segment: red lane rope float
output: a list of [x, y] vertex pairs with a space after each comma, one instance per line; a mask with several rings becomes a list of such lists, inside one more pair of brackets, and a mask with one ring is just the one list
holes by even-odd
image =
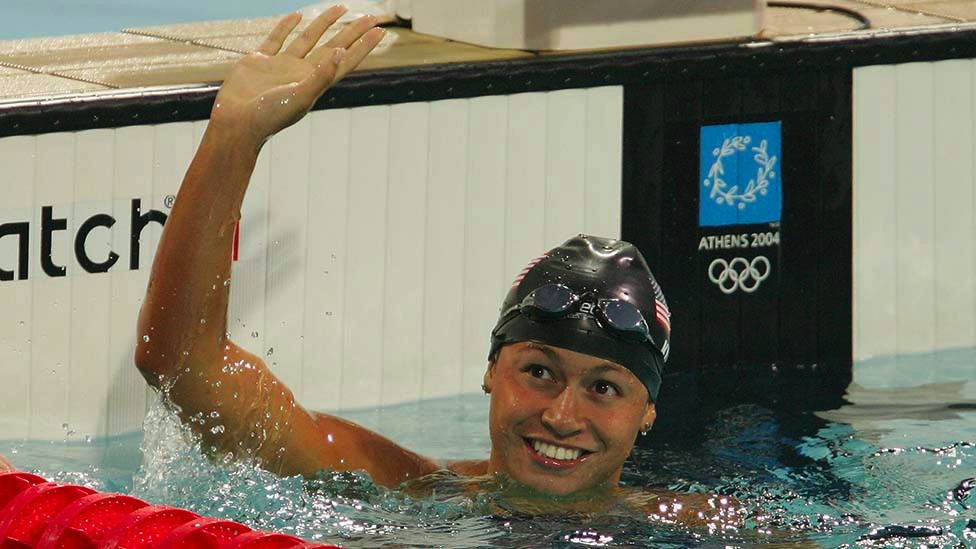
[[7, 503], [25, 489], [31, 486], [45, 482], [45, 479], [38, 476], [27, 473], [17, 472], [6, 473], [0, 474], [0, 509], [3, 509]]
[[97, 549], [150, 549], [174, 529], [190, 521], [201, 518], [198, 514], [183, 509], [161, 506], [148, 506], [135, 511], [118, 521], [108, 533], [98, 542]]
[[86, 487], [48, 482], [38, 476], [20, 472], [0, 474], [0, 549], [340, 549], [336, 546], [310, 543], [296, 537], [279, 533], [253, 530], [245, 525], [228, 520], [205, 518], [186, 510], [163, 506], [152, 506], [131, 496], [98, 493]]
[[35, 546], [40, 536], [49, 524], [52, 518], [71, 503], [95, 492], [91, 488], [47, 482], [27, 487], [9, 501], [4, 508], [5, 513], [0, 518], [0, 540], [4, 540], [3, 549], [16, 546], [31, 548]]
[[147, 503], [133, 497], [115, 494], [103, 494], [99, 493], [84, 497], [74, 502], [61, 511], [52, 521], [42, 534], [34, 549], [91, 549], [114, 525], [134, 511], [146, 507]]
[[250, 532], [250, 528], [242, 524], [227, 520], [212, 518], [204, 518], [183, 524], [169, 533], [166, 537], [162, 539], [155, 549], [218, 549], [224, 543], [242, 534]]
[[289, 535], [278, 533], [258, 531], [253, 531], [248, 533], [240, 535], [222, 545], [219, 549], [287, 549], [301, 545], [305, 543], [303, 540]]

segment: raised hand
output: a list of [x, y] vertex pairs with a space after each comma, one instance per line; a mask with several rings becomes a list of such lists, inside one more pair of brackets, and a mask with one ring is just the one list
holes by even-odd
[[315, 47], [320, 38], [346, 11], [345, 6], [334, 6], [314, 19], [303, 32], [282, 51], [285, 40], [301, 20], [301, 13], [292, 13], [282, 19], [259, 48], [236, 64], [225, 80], [218, 94], [211, 117], [211, 123], [243, 134], [258, 147], [271, 136], [301, 119], [328, 88], [357, 66], [381, 40], [385, 31], [375, 27], [377, 22], [374, 16], [365, 16], [353, 22], [322, 46]]

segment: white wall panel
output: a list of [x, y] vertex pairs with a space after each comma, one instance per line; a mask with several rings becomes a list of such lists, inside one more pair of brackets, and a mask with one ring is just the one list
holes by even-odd
[[[296, 394], [305, 405], [315, 409], [333, 409], [339, 406], [341, 394], [344, 328], [343, 302], [345, 271], [344, 251], [347, 231], [348, 199], [350, 164], [350, 137], [351, 110], [345, 109], [312, 113], [312, 147], [309, 165], [308, 224], [305, 299], [310, 305], [305, 308], [305, 338], [303, 342], [303, 387], [296, 388]], [[245, 204], [245, 212], [257, 211], [250, 206]]]
[[465, 192], [468, 162], [467, 158], [469, 129], [468, 100], [453, 100], [433, 103], [430, 109], [428, 164], [429, 168], [427, 198], [423, 325], [424, 329], [422, 397], [427, 398], [457, 394], [461, 387], [463, 333], [462, 329], [463, 305], [465, 229]]
[[934, 261], [934, 179], [933, 158], [934, 126], [933, 66], [929, 62], [899, 66], [895, 76], [895, 88], [899, 104], [895, 114], [896, 133], [895, 154], [896, 184], [896, 221], [895, 234], [900, 246], [896, 255], [896, 300], [897, 330], [896, 353], [923, 352], [933, 349], [935, 340], [934, 305], [935, 268]]
[[[109, 272], [84, 274], [81, 268], [77, 267], [70, 278], [72, 301], [70, 316], [70, 340], [69, 353], [72, 361], [68, 375], [68, 423], [71, 430], [82, 435], [105, 432], [107, 399], [92, 398], [91, 395], [107, 395], [109, 390], [111, 280]], [[73, 216], [78, 226], [94, 216], [107, 214], [113, 198], [113, 173], [115, 146], [115, 131], [107, 129], [77, 133], [75, 152], [75, 178]], [[93, 262], [108, 263], [114, 256], [116, 266], [123, 258], [111, 248], [110, 228], [98, 227], [88, 234], [86, 250], [88, 256]], [[85, 360], [85, 367], [79, 367], [79, 359]]]
[[587, 137], [586, 132], [586, 90], [559, 90], [547, 94], [547, 115], [545, 213], [545, 241], [547, 247], [559, 244], [572, 235], [582, 232], [584, 225], [584, 217]]
[[862, 359], [885, 354], [921, 352], [976, 344], [976, 290], [974, 286], [974, 165], [974, 84], [976, 65], [971, 59], [856, 69], [854, 81], [854, 291], [855, 359]]
[[974, 236], [973, 191], [974, 179], [973, 166], [974, 139], [973, 94], [974, 62], [970, 60], [955, 60], [934, 65], [934, 79], [933, 92], [937, 94], [934, 103], [934, 209], [935, 297], [935, 347], [939, 349], [971, 345], [976, 339], [976, 291], [976, 280], [974, 276], [974, 263], [976, 256], [972, 242]]
[[132, 200], [137, 198], [147, 205], [152, 198], [155, 157], [156, 128], [148, 126], [115, 129], [115, 145], [113, 190], [113, 215], [118, 221], [112, 232], [112, 250], [120, 250], [122, 264], [116, 269], [109, 270], [111, 282], [109, 367], [110, 385], [107, 407], [107, 429], [110, 434], [130, 431], [141, 426], [141, 416], [144, 412], [147, 400], [143, 380], [133, 366], [135, 325], [140, 305], [146, 289], [152, 250], [148, 245], [150, 228], [146, 229], [140, 249], [140, 270], [130, 271], [131, 250], [130, 233]]
[[[523, 264], [577, 232], [619, 235], [622, 92], [618, 87], [316, 112], [269, 143], [261, 153], [243, 206], [238, 260], [234, 263], [228, 328], [235, 340], [266, 359], [306, 405], [317, 410], [365, 407], [478, 390], [499, 302]], [[161, 227], [150, 222], [142, 232], [136, 270], [130, 270], [133, 199], [141, 201], [140, 216], [154, 209], [166, 215], [206, 123], [197, 122], [0, 139], [0, 158], [9, 168], [11, 193], [0, 208], [0, 222], [31, 221], [30, 281], [0, 282], [0, 304], [17, 313], [0, 320], [0, 370], [7, 381], [0, 389], [0, 437], [64, 438], [64, 423], [80, 437], [138, 429], [147, 401], [146, 385], [132, 365], [136, 320]], [[94, 260], [117, 252], [119, 260], [107, 273], [93, 274], [81, 270], [72, 257], [75, 229], [86, 219], [104, 212], [116, 220], [112, 228], [95, 228], [85, 247]], [[67, 265], [68, 276], [54, 279], [40, 274], [40, 206], [51, 204], [68, 229], [55, 232], [54, 258]], [[16, 260], [16, 240], [0, 238], [0, 265], [8, 269]]]
[[888, 84], [894, 80], [894, 67], [877, 66], [855, 71], [854, 90], [854, 195], [853, 199], [854, 221], [854, 335], [855, 359], [893, 352], [893, 343], [896, 332], [896, 275], [895, 196], [895, 127], [893, 114], [896, 102], [895, 87]]
[[504, 212], [509, 198], [506, 187], [506, 170], [508, 149], [506, 140], [509, 123], [509, 99], [502, 96], [473, 99], [470, 105], [465, 227], [464, 269], [465, 279], [463, 310], [462, 392], [479, 391], [486, 365], [489, 335], [498, 315], [501, 300], [508, 290], [510, 280], [515, 274], [506, 271], [506, 229]]
[[[0, 238], [0, 268], [12, 272], [13, 280], [0, 282], [0, 307], [4, 312], [0, 317], [0, 369], [4, 382], [0, 384], [0, 436], [23, 438], [29, 435], [31, 367], [31, 334], [33, 326], [31, 281], [18, 279], [20, 238], [14, 235], [8, 235]], [[4, 197], [0, 207], [7, 223], [31, 221], [33, 217], [36, 137], [14, 137], [0, 140], [0, 159], [5, 171]]]
[[386, 272], [383, 294], [382, 340], [383, 358], [381, 404], [419, 399], [422, 392], [423, 369], [415, 367], [423, 363], [424, 327], [420, 312], [424, 310], [424, 279], [426, 271], [426, 241], [429, 164], [428, 154], [430, 138], [430, 105], [425, 102], [392, 106], [390, 116], [388, 203], [387, 213]]
[[527, 263], [548, 249], [545, 239], [545, 226], [547, 127], [548, 107], [546, 93], [527, 93], [509, 97], [509, 110], [507, 143], [508, 149], [505, 220], [506, 242], [505, 272], [509, 274], [510, 283]]
[[[63, 437], [68, 418], [68, 389], [69, 385], [71, 317], [71, 286], [67, 276], [54, 277], [42, 276], [40, 268], [34, 272], [32, 308], [32, 342], [30, 400], [30, 436], [44, 439]], [[49, 134], [38, 137], [36, 149], [35, 210], [31, 241], [42, 245], [42, 205], [52, 205], [52, 218], [66, 220], [59, 224], [52, 223], [52, 227], [60, 230], [49, 232], [51, 251], [49, 268], [63, 266], [69, 276], [76, 273], [68, 260], [71, 249], [68, 235], [74, 234], [74, 222], [68, 216], [73, 197], [75, 156], [74, 152], [75, 134]], [[41, 265], [45, 259], [41, 253], [41, 247], [36, 244], [31, 248], [38, 251], [37, 258], [32, 267]]]
[[383, 317], [385, 304], [383, 298], [387, 233], [386, 222], [388, 165], [390, 106], [376, 106], [353, 110], [350, 128], [350, 167], [345, 249], [342, 255], [345, 261], [345, 281], [343, 323], [344, 336], [340, 404], [341, 408], [374, 406], [379, 404], [383, 358]]
[[275, 375], [289, 387], [302, 387], [303, 335], [306, 302], [304, 298], [306, 274], [308, 197], [311, 125], [310, 118], [306, 118], [283, 131], [268, 143], [270, 168], [267, 235], [268, 253], [266, 268], [264, 347], [252, 350], [262, 356]]

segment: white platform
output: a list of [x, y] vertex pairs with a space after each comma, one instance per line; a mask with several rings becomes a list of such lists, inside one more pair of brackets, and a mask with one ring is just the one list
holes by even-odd
[[410, 10], [415, 31], [489, 47], [531, 50], [589, 49], [717, 40], [756, 35], [761, 31], [765, 0], [412, 0], [400, 9], [401, 13]]

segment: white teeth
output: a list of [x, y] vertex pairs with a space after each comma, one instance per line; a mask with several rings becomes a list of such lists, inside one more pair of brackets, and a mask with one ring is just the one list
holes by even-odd
[[559, 460], [575, 460], [579, 458], [582, 450], [560, 447], [537, 441], [533, 441], [533, 447], [537, 453], [549, 458]]

